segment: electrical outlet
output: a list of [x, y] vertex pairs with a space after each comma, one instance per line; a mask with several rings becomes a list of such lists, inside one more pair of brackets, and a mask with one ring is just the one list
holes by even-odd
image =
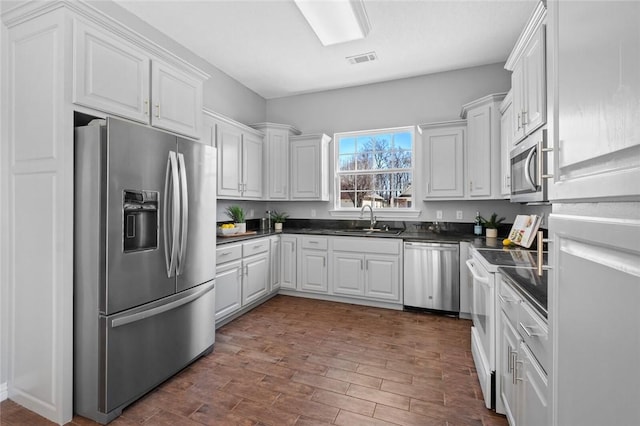
[[436, 215], [436, 219], [443, 219], [443, 211], [441, 210], [437, 210]]
[[463, 219], [463, 211], [456, 211], [456, 219], [460, 220]]
[[254, 216], [254, 209], [250, 209], [249, 212], [248, 218], [249, 216], [249, 218], [253, 218]]
[[311, 217], [316, 217], [316, 211], [315, 209], [311, 209], [310, 213]]

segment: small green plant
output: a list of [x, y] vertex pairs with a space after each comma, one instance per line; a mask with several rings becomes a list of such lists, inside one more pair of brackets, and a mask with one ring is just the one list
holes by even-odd
[[500, 217], [499, 219], [497, 213], [494, 212], [488, 220], [480, 216], [479, 217], [480, 223], [486, 228], [493, 229], [497, 229], [500, 224], [505, 220], [505, 217]]
[[276, 223], [284, 223], [285, 221], [289, 216], [288, 214], [284, 212], [280, 213], [276, 211], [272, 211], [271, 214], [271, 219]]
[[236, 223], [245, 223], [245, 213], [242, 207], [235, 205], [231, 205], [226, 208], [225, 213]]

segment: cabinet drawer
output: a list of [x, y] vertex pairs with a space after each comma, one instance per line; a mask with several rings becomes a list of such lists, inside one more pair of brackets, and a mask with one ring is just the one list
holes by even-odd
[[302, 236], [302, 248], [312, 249], [325, 250], [328, 248], [328, 239], [325, 237], [318, 237]]
[[548, 326], [546, 321], [542, 318], [526, 303], [520, 303], [519, 320], [517, 324], [518, 331], [527, 345], [528, 345], [531, 351], [544, 370], [548, 372], [549, 361], [550, 357], [550, 342], [548, 334]]
[[383, 254], [399, 255], [402, 247], [402, 240], [380, 238], [362, 237], [336, 237], [333, 242], [333, 249], [339, 251], [345, 251], [362, 253], [364, 252], [368, 253]]
[[523, 301], [522, 297], [504, 280], [500, 279], [499, 283], [498, 297], [500, 306], [509, 320], [513, 324], [518, 324], [520, 306]]
[[216, 248], [216, 264], [219, 264], [239, 259], [242, 257], [242, 245], [238, 244], [233, 245], [223, 245]]
[[267, 252], [269, 248], [270, 242], [268, 238], [263, 238], [261, 239], [253, 240], [246, 242], [242, 244], [242, 252], [244, 257], [245, 257], [260, 253]]

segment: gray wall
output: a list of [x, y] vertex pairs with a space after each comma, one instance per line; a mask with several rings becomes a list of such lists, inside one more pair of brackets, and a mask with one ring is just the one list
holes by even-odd
[[[402, 126], [459, 119], [462, 105], [489, 94], [509, 91], [511, 84], [509, 74], [500, 63], [362, 86], [267, 100], [267, 121], [294, 125], [304, 133], [324, 132], [332, 136], [336, 132]], [[493, 211], [507, 218], [507, 222], [512, 223], [518, 213], [538, 214], [547, 213], [547, 208], [527, 209], [520, 205], [501, 200], [491, 201], [433, 201], [417, 203], [422, 212], [417, 221], [435, 221], [438, 209], [442, 211], [444, 222], [472, 222], [477, 210], [484, 216], [490, 216]], [[331, 218], [329, 211], [333, 206], [331, 202], [268, 202], [269, 209], [288, 211], [292, 218]], [[456, 211], [463, 211], [463, 220], [456, 219]]]
[[266, 117], [269, 122], [292, 124], [304, 133], [324, 132], [331, 135], [335, 132], [360, 130], [402, 126], [458, 119], [462, 105], [489, 94], [509, 91], [510, 85], [510, 73], [503, 68], [503, 63], [483, 66], [343, 89], [333, 90], [310, 94], [266, 100]]

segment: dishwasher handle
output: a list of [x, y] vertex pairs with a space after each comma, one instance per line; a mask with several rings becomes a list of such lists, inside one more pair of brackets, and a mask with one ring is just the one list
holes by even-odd
[[458, 250], [458, 244], [444, 243], [430, 243], [408, 242], [404, 243], [405, 248], [412, 249], [419, 249], [423, 248], [425, 249], [442, 250]]

